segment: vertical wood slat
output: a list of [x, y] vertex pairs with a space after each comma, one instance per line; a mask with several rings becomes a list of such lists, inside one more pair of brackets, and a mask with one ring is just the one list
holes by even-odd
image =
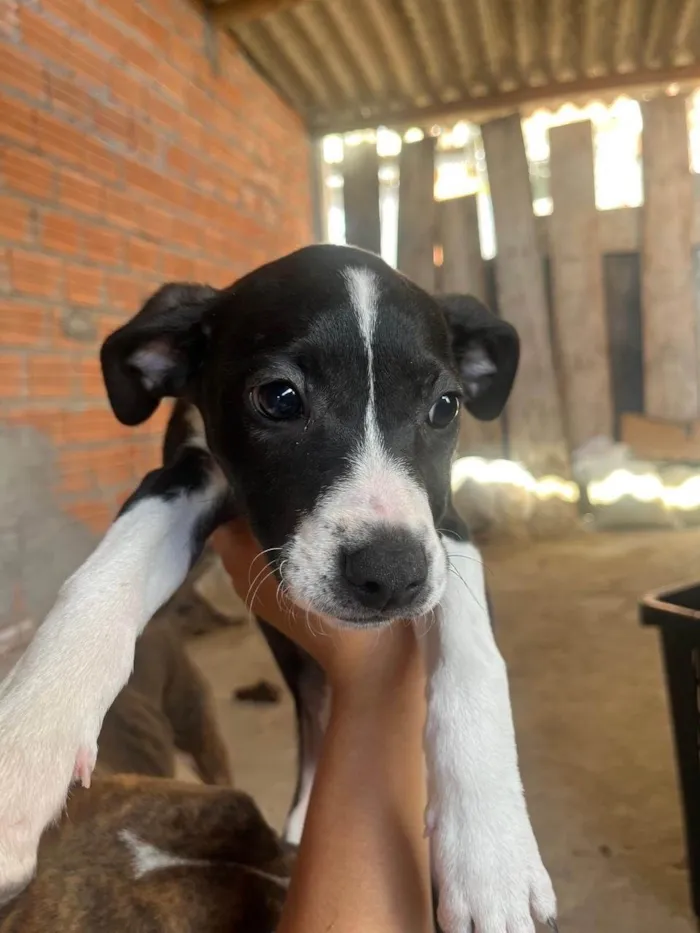
[[649, 416], [679, 420], [690, 420], [698, 415], [698, 360], [694, 303], [691, 240], [693, 185], [689, 164], [686, 102], [683, 96], [669, 97], [664, 95], [643, 104], [644, 197], [642, 251], [642, 313], [644, 340], [645, 412]]
[[613, 428], [610, 375], [602, 262], [599, 245], [598, 218], [595, 201], [594, 164], [592, 125], [587, 120], [550, 129], [550, 163], [553, 212], [550, 221], [550, 252], [553, 292], [553, 310], [567, 434], [572, 451], [597, 436], [612, 437]]
[[486, 297], [486, 286], [484, 265], [481, 253], [479, 234], [476, 195], [470, 195], [437, 202], [437, 238], [443, 248], [443, 260], [441, 280], [441, 290], [445, 293], [464, 293], [473, 295], [484, 302]]
[[[443, 263], [441, 271], [441, 292], [471, 294], [485, 302], [487, 289], [485, 269], [480, 249], [476, 195], [470, 195], [437, 202], [437, 239], [443, 249]], [[482, 456], [488, 458], [500, 458], [504, 454], [502, 427], [500, 421], [480, 422], [463, 412], [461, 419], [458, 449], [460, 455]]]
[[348, 244], [369, 250], [377, 254], [381, 253], [381, 241], [378, 174], [379, 162], [375, 144], [362, 143], [355, 146], [346, 146], [343, 169], [346, 240]]
[[435, 222], [434, 177], [435, 138], [428, 136], [419, 142], [403, 145], [400, 157], [398, 235], [398, 269], [427, 291], [433, 293], [435, 289], [435, 268], [434, 264]]
[[514, 115], [483, 124], [482, 130], [494, 215], [497, 246], [496, 267], [500, 310], [503, 317], [517, 327], [521, 340], [521, 359], [519, 372], [508, 407], [508, 431], [511, 454], [522, 461], [537, 474], [550, 473], [569, 475], [569, 460], [550, 338], [543, 267], [537, 244], [529, 174], [519, 115]]

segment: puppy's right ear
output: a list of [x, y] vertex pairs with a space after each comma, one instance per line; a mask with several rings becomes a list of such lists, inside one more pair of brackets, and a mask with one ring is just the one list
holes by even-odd
[[129, 322], [110, 335], [103, 344], [100, 355], [104, 381], [110, 403], [118, 420], [125, 425], [139, 425], [154, 413], [162, 397], [179, 397], [201, 363], [206, 349], [207, 336], [203, 316], [220, 292], [202, 284], [171, 283], [161, 287]]

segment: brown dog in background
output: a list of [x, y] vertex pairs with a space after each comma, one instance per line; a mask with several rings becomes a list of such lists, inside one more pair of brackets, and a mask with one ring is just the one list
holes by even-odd
[[[232, 789], [228, 755], [216, 721], [210, 687], [187, 655], [183, 635], [172, 614], [163, 610], [150, 622], [137, 644], [133, 674], [104, 719], [93, 786], [72, 793], [62, 820], [45, 833], [40, 846], [37, 873], [32, 883], [0, 912], [0, 933], [203, 933], [274, 933], [288, 885], [292, 852], [270, 828], [249, 796]], [[186, 754], [205, 786], [174, 781], [177, 751]]]

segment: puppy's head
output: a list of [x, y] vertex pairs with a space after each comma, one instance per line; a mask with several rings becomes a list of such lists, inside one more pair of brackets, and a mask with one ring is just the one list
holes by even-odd
[[239, 502], [295, 602], [343, 622], [365, 624], [420, 615], [434, 607], [442, 594], [448, 570], [436, 527], [448, 501], [450, 469], [461, 407], [484, 421], [498, 417], [507, 399], [517, 370], [519, 346], [515, 330], [468, 296], [431, 297], [375, 256], [347, 247], [313, 246], [276, 260], [221, 291], [198, 285], [166, 285], [156, 293], [133, 320], [107, 339], [101, 353], [105, 380], [115, 414], [125, 424], [137, 424], [149, 417], [164, 396], [183, 397], [198, 407], [204, 421], [208, 446], [229, 478]]

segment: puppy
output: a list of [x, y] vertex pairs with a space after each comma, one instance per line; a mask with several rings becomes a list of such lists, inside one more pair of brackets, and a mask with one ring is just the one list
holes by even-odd
[[555, 897], [530, 824], [520, 779], [505, 667], [492, 634], [480, 557], [474, 547], [439, 533], [449, 502], [449, 481], [460, 407], [477, 418], [492, 419], [502, 411], [515, 377], [519, 352], [516, 332], [468, 297], [433, 298], [374, 256], [348, 247], [314, 246], [266, 265], [224, 290], [195, 285], [168, 285], [157, 291], [135, 318], [105, 341], [101, 359], [109, 398], [118, 420], [133, 425], [146, 421], [166, 395], [180, 400], [168, 432], [164, 467], [146, 476], [92, 556], [64, 586], [53, 609], [0, 693], [0, 882], [6, 895], [24, 884], [33, 871], [38, 837], [60, 808], [73, 775], [89, 774], [102, 716], [129, 675], [135, 639], [150, 616], [179, 585], [213, 528], [234, 515], [245, 515], [291, 599], [337, 625], [385, 626], [397, 618], [414, 619], [427, 650], [428, 706], [425, 740], [429, 793], [426, 827], [431, 836], [441, 926], [451, 933], [531, 933], [534, 916], [549, 922], [555, 914]]

